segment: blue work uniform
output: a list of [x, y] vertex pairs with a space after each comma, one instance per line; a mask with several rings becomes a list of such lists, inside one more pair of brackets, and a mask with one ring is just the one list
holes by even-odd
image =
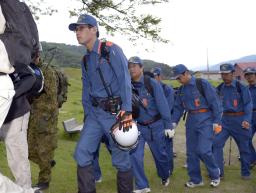
[[[171, 114], [172, 114], [173, 109], [174, 105], [174, 91], [172, 87], [168, 85], [163, 83], [164, 82], [160, 82], [160, 83], [162, 86], [164, 93], [166, 97]], [[166, 136], [165, 141], [166, 139], [167, 151], [168, 155], [170, 164], [170, 175], [172, 174], [174, 166], [173, 157], [173, 139], [171, 138], [167, 138]]]
[[252, 122], [252, 128], [251, 126], [252, 130], [251, 139], [249, 145], [250, 150], [251, 154], [250, 164], [251, 163], [252, 165], [255, 161], [256, 163], [256, 153], [255, 149], [253, 145], [253, 138], [256, 131], [256, 85], [250, 85], [249, 88], [251, 95], [253, 105]]
[[218, 90], [222, 104], [223, 109], [222, 124], [222, 131], [214, 137], [214, 142], [213, 149], [214, 155], [219, 167], [221, 172], [221, 176], [225, 175], [224, 174], [224, 169], [223, 150], [225, 143], [229, 136], [233, 137], [238, 147], [240, 153], [241, 159], [241, 176], [250, 176], [249, 165], [250, 156], [249, 143], [251, 133], [249, 129], [242, 128], [242, 122], [245, 121], [251, 123], [252, 109], [252, 102], [250, 93], [248, 87], [240, 83], [239, 84], [239, 89], [237, 85], [237, 80], [233, 80], [230, 86], [224, 83], [220, 85]]
[[74, 156], [77, 163], [80, 167], [83, 167], [91, 165], [96, 151], [103, 135], [105, 135], [108, 139], [112, 157], [112, 164], [116, 167], [118, 171], [128, 171], [131, 167], [129, 152], [122, 151], [115, 145], [110, 135], [110, 128], [116, 121], [116, 115], [114, 115], [109, 112], [105, 111], [99, 106], [93, 106], [93, 100], [97, 100], [99, 103], [109, 97], [101, 80], [98, 68], [100, 68], [107, 86], [112, 92], [114, 96], [119, 96], [122, 102], [121, 106], [121, 110], [127, 111], [131, 112], [131, 80], [127, 65], [128, 65], [127, 60], [120, 47], [114, 44], [109, 47], [109, 56], [112, 67], [105, 58], [100, 58], [100, 50], [101, 42], [97, 39], [92, 50], [87, 52], [85, 56], [87, 65], [85, 66], [84, 61], [82, 64], [82, 81], [83, 85], [82, 92], [82, 102], [86, 118], [80, 138], [77, 144]]
[[215, 90], [211, 84], [207, 80], [201, 79], [202, 86], [205, 96], [201, 95], [196, 85], [196, 79], [192, 76], [188, 84], [181, 86], [175, 99], [175, 103], [172, 118], [173, 122], [178, 123], [180, 119], [183, 114], [184, 110], [188, 112], [186, 123], [186, 144], [187, 156], [188, 174], [190, 178], [190, 181], [196, 184], [202, 182], [202, 178], [200, 168], [200, 159], [204, 162], [208, 171], [209, 175], [212, 180], [218, 179], [220, 174], [218, 167], [213, 155], [212, 150], [213, 139], [214, 135], [213, 126], [214, 123], [220, 124], [221, 118], [221, 106], [217, 95]]
[[146, 176], [144, 170], [144, 153], [145, 143], [146, 141], [153, 155], [156, 166], [158, 175], [161, 179], [167, 179], [170, 174], [170, 165], [166, 148], [166, 144], [164, 130], [172, 128], [170, 110], [165, 96], [161, 85], [154, 79], [150, 78], [150, 82], [153, 89], [153, 97], [145, 87], [144, 76], [142, 76], [139, 82], [133, 82], [133, 86], [138, 92], [139, 97], [144, 101], [144, 106], [140, 105], [140, 113], [138, 119], [137, 117], [138, 128], [140, 132], [140, 136], [137, 148], [131, 152], [131, 157], [133, 172], [135, 179], [135, 189], [141, 189], [148, 188], [149, 184]]

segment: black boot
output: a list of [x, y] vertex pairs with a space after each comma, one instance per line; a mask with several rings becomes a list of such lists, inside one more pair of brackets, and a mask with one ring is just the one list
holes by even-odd
[[78, 193], [96, 193], [95, 183], [95, 179], [93, 173], [94, 172], [92, 164], [88, 166], [82, 167], [78, 166], [77, 169], [77, 173], [78, 189]]
[[131, 168], [130, 170], [129, 170], [125, 172], [118, 171], [117, 176], [117, 185], [118, 193], [132, 193], [133, 189], [133, 176]]

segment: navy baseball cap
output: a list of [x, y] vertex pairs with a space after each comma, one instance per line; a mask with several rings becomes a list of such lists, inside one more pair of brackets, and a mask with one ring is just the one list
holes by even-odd
[[235, 71], [234, 65], [233, 65], [229, 63], [223, 63], [225, 64], [221, 64], [220, 67], [220, 73], [230, 73], [234, 71]]
[[162, 70], [161, 69], [160, 67], [155, 67], [155, 69], [154, 67], [152, 71], [154, 75], [154, 76], [158, 76], [161, 75]]
[[177, 64], [179, 65], [174, 66], [173, 70], [174, 76], [175, 80], [176, 79], [182, 74], [187, 71], [188, 71], [187, 67], [186, 66], [182, 64]]
[[128, 64], [131, 64], [129, 63], [134, 64], [140, 64], [138, 65], [143, 66], [143, 63], [141, 59], [137, 56], [135, 56], [131, 57], [128, 61]]
[[[79, 16], [77, 22], [75, 23], [71, 23], [69, 26], [69, 30], [74, 31], [76, 30], [77, 26], [82, 25], [89, 25], [95, 27], [97, 27], [98, 30], [98, 26], [97, 21], [93, 16], [85, 14], [83, 14]], [[99, 37], [99, 30], [97, 33], [97, 37]]]
[[248, 67], [242, 72], [245, 74], [255, 74], [256, 73], [256, 69], [252, 67]]

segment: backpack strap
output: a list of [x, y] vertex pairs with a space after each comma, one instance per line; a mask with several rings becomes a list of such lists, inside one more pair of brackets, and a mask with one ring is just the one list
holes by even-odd
[[[110, 49], [109, 49], [113, 44], [112, 42], [108, 41], [103, 41], [101, 42], [100, 43], [99, 51], [100, 53], [100, 61], [103, 58], [107, 60], [108, 63], [114, 72], [115, 74], [116, 76], [116, 74], [112, 65], [110, 61]], [[85, 69], [86, 73], [88, 69], [88, 64], [86, 59], [86, 55], [84, 55], [82, 60], [84, 64]]]
[[151, 80], [150, 79], [152, 78], [146, 75], [144, 75], [144, 81], [145, 87], [152, 97], [154, 97], [154, 90], [151, 84]]
[[205, 94], [204, 89], [202, 83], [202, 79], [200, 78], [196, 78], [196, 86], [200, 94], [205, 98]]
[[240, 81], [237, 80], [236, 83], [236, 88], [238, 93], [241, 94], [241, 85]]

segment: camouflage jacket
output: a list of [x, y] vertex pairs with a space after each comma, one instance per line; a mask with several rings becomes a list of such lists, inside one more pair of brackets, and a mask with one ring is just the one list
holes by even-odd
[[37, 130], [40, 134], [40, 132], [45, 133], [43, 132], [53, 133], [57, 132], [58, 111], [57, 94], [57, 77], [55, 71], [51, 66], [43, 65], [40, 67], [44, 75], [44, 88], [42, 92], [39, 96], [33, 98], [31, 108], [31, 113], [30, 117], [29, 128], [33, 127], [33, 129], [37, 129]]

